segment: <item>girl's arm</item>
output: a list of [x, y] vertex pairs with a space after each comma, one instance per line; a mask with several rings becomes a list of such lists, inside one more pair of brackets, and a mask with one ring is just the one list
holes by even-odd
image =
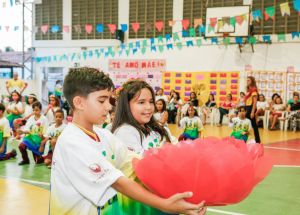
[[39, 148], [39, 152], [42, 152], [40, 153], [44, 152], [45, 146], [47, 142], [49, 139], [50, 138], [44, 138], [41, 143], [40, 147]]
[[165, 212], [170, 213], [181, 213], [193, 215], [200, 214], [205, 214], [206, 209], [204, 206], [204, 201], [199, 204], [192, 204], [185, 201], [184, 198], [190, 198], [193, 194], [190, 192], [176, 194], [167, 199], [161, 198], [155, 195], [147, 190], [137, 183], [125, 177], [121, 177], [111, 186], [116, 190], [121, 193], [133, 199]]
[[6, 137], [4, 138], [3, 139], [3, 140], [2, 144], [0, 148], [0, 154], [3, 153], [6, 145], [7, 139], [7, 137]]
[[252, 105], [252, 109], [250, 117], [251, 119], [255, 117], [255, 114], [257, 102], [257, 96], [254, 96], [253, 98]]
[[160, 122], [162, 125], [166, 125], [165, 124], [168, 120], [168, 112], [166, 111], [164, 111], [164, 113], [161, 119], [160, 118]]

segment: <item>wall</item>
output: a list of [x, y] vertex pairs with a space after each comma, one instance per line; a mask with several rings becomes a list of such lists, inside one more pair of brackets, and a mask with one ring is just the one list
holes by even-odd
[[[130, 54], [127, 58], [125, 54], [119, 57], [117, 53], [115, 58], [130, 59], [130, 58], [139, 59], [166, 59], [167, 64], [166, 67], [168, 71], [242, 71], [242, 80], [244, 76], [245, 65], [252, 65], [253, 70], [286, 71], [288, 66], [294, 66], [296, 71], [300, 71], [300, 63], [299, 59], [300, 53], [300, 39], [286, 42], [288, 43], [260, 44], [254, 46], [255, 51], [253, 54], [250, 46], [246, 45], [241, 54], [237, 45], [231, 45], [227, 47], [220, 45], [204, 45], [200, 47], [185, 47], [181, 50], [174, 49], [169, 51], [165, 50], [162, 54], [158, 52], [154, 53], [149, 50], [143, 56], [139, 51], [134, 55]], [[63, 41], [34, 41], [32, 46], [36, 47], [36, 56], [62, 55], [62, 54], [82, 51], [80, 47], [87, 47], [87, 50], [101, 47], [114, 46], [118, 45], [120, 41], [114, 40], [89, 40], [71, 41], [71, 34], [64, 34]], [[108, 59], [101, 55], [100, 59], [94, 58], [83, 61], [77, 61], [82, 66], [88, 66], [100, 68], [107, 72], [108, 68]], [[39, 81], [41, 71], [43, 67], [65, 67], [65, 73], [67, 69], [74, 66], [74, 62], [56, 62], [35, 64], [36, 75]], [[120, 0], [119, 5], [119, 23], [127, 23], [129, 15], [129, 0]], [[71, 25], [71, 0], [64, 0], [64, 16], [63, 21], [65, 25]], [[182, 19], [183, 4], [183, 0], [174, 0], [173, 19], [178, 20]], [[178, 22], [173, 29], [174, 32], [182, 28]], [[241, 89], [243, 89], [245, 82], [241, 80]], [[41, 88], [39, 82], [38, 85], [39, 91]]]

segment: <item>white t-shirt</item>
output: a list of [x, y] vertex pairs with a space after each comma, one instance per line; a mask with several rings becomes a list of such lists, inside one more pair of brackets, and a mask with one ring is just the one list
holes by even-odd
[[[10, 132], [11, 130], [9, 122], [6, 117], [2, 117], [1, 119], [0, 117], [0, 131], [4, 132], [3, 133], [3, 138], [7, 138], [11, 136]], [[2, 145], [1, 143], [0, 145]]]
[[265, 108], [269, 107], [269, 105], [267, 101], [262, 102], [258, 101], [257, 102], [257, 109], [261, 109], [265, 110]]
[[138, 154], [143, 154], [145, 150], [149, 150], [151, 148], [155, 148], [160, 147], [161, 143], [161, 135], [156, 132], [152, 131], [147, 137], [143, 136], [142, 141], [141, 143], [141, 140], [140, 135], [137, 129], [129, 124], [125, 124], [116, 129], [117, 130], [113, 133], [121, 140], [123, 140], [123, 142], [127, 147], [129, 150], [134, 152]]
[[[153, 113], [155, 114], [153, 115], [154, 119], [158, 122], [160, 122], [161, 118], [164, 116], [165, 112], [166, 111], [160, 113], [160, 112]], [[168, 126], [167, 121], [164, 125], [164, 126]]]
[[33, 113], [33, 110], [31, 105], [26, 104], [25, 106], [25, 110], [23, 116], [26, 117], [27, 117]]
[[10, 102], [7, 108], [7, 109], [14, 110], [15, 108], [20, 111], [24, 110], [23, 109], [23, 105], [22, 102], [17, 102], [19, 103], [14, 102]]
[[192, 128], [197, 127], [198, 129], [198, 131], [202, 131], [204, 129], [203, 124], [200, 118], [201, 117], [195, 116], [192, 118], [191, 118], [187, 116], [185, 117], [184, 117], [180, 120], [180, 124], [181, 128], [185, 129], [186, 128]]
[[47, 133], [46, 131], [45, 137], [50, 138], [55, 138], [59, 137], [59, 136], [62, 132], [66, 126], [67, 125], [63, 123], [58, 127], [56, 127], [56, 124], [51, 125], [47, 130]]
[[51, 188], [50, 211], [50, 215], [65, 214], [77, 214], [84, 215], [97, 214], [97, 206], [103, 206], [110, 199], [115, 196], [117, 192], [110, 186], [125, 174], [121, 172], [130, 166], [133, 156], [119, 140], [107, 130], [94, 127], [94, 130], [102, 142], [97, 142], [90, 137], [74, 124], [70, 122], [59, 137], [56, 146], [53, 157], [53, 161], [51, 173]]
[[285, 109], [285, 104], [273, 104], [273, 106], [272, 106], [275, 111], [284, 111]]
[[252, 129], [251, 122], [248, 118], [242, 119], [238, 118], [240, 117], [236, 117], [232, 119], [231, 127], [232, 126], [233, 127], [233, 131], [241, 131], [248, 132]]
[[27, 120], [27, 121], [25, 125], [23, 130], [27, 132], [29, 132], [33, 134], [36, 134], [43, 133], [41, 134], [45, 135], [48, 128], [48, 121], [46, 117], [42, 115], [41, 114], [40, 118], [36, 120], [34, 115]]
[[51, 125], [55, 123], [55, 118], [54, 113], [59, 109], [61, 108], [57, 107], [54, 107], [53, 110], [51, 109], [47, 112], [46, 116], [48, 120], [49, 125]]

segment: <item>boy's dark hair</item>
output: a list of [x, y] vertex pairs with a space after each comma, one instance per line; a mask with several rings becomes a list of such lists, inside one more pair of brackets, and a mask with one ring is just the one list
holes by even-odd
[[239, 113], [242, 109], [243, 110], [246, 112], [246, 107], [244, 106], [239, 106], [237, 109]]
[[62, 109], [57, 109], [59, 110], [56, 110], [54, 114], [61, 113], [64, 117], [64, 113]]
[[3, 114], [4, 113], [6, 109], [4, 105], [1, 103], [0, 104], [0, 112], [1, 110]]
[[75, 96], [79, 96], [86, 97], [91, 93], [97, 91], [106, 89], [110, 90], [114, 89], [114, 86], [112, 81], [109, 77], [109, 76], [98, 70], [94, 68], [83, 67], [81, 68], [71, 68], [65, 78], [63, 88], [63, 92], [66, 99], [72, 108], [74, 108], [73, 100]]
[[161, 126], [158, 123], [152, 116], [149, 122], [144, 127], [139, 124], [134, 118], [131, 112], [129, 102], [140, 93], [142, 89], [146, 89], [150, 90], [154, 103], [155, 101], [155, 94], [152, 87], [148, 83], [144, 81], [139, 79], [134, 80], [130, 80], [124, 84], [120, 91], [119, 96], [117, 101], [117, 105], [115, 117], [112, 128], [112, 134], [118, 128], [122, 126], [122, 125], [126, 123], [136, 128], [140, 135], [140, 139], [142, 144], [143, 135], [144, 136], [150, 135], [151, 131], [157, 132], [161, 135], [161, 139], [166, 136], [166, 140], [170, 142], [170, 138], [166, 130]]
[[32, 109], [35, 109], [33, 108], [38, 107], [41, 111], [42, 109], [42, 104], [38, 101], [34, 102], [32, 105]]
[[191, 104], [188, 108], [186, 113], [185, 116], [189, 117], [188, 109], [189, 110], [191, 108], [193, 108], [195, 112], [194, 115], [194, 116], [198, 116], [198, 112], [196, 108], [192, 105]]
[[[166, 111], [166, 103], [164, 99], [159, 99], [155, 102], [158, 103], [156, 102], [161, 101], [163, 105], [162, 112]], [[157, 110], [155, 105], [155, 107], [156, 112]]]

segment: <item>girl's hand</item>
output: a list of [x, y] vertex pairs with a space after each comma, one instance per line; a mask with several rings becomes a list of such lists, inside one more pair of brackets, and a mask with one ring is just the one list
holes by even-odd
[[255, 115], [253, 112], [252, 113], [251, 111], [250, 118], [253, 119]]
[[193, 194], [190, 192], [187, 192], [183, 193], [179, 193], [174, 195], [167, 199], [162, 210], [169, 213], [181, 213], [191, 215], [195, 215], [199, 214], [201, 215], [205, 214], [206, 209], [204, 206], [204, 201], [196, 205], [197, 204], [192, 204], [185, 201], [184, 199], [186, 198], [190, 198]]

